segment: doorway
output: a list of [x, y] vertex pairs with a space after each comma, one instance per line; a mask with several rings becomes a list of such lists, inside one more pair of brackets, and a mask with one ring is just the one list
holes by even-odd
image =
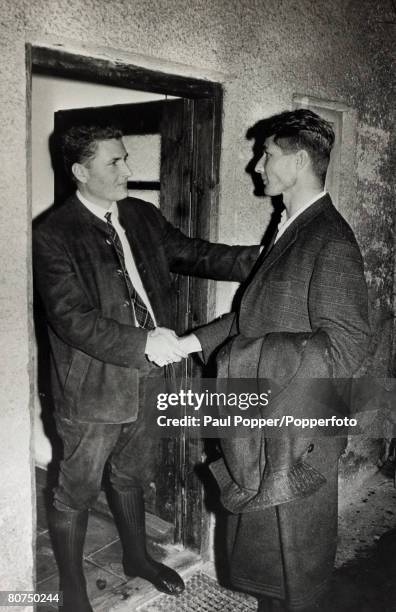
[[[31, 74], [52, 75], [88, 83], [99, 83], [114, 87], [155, 93], [178, 98], [171, 100], [101, 107], [97, 112], [108, 113], [122, 118], [127, 139], [151, 135], [160, 137], [160, 173], [158, 179], [146, 180], [135, 177], [128, 187], [143, 200], [146, 192], [158, 193], [158, 203], [165, 216], [186, 234], [209, 239], [215, 235], [217, 220], [222, 94], [221, 86], [215, 83], [156, 72], [127, 64], [73, 54], [58, 50], [28, 46], [29, 69]], [[187, 431], [181, 431], [180, 437], [161, 441], [159, 460], [158, 494], [150, 510], [172, 525], [174, 542], [200, 552], [207, 537], [208, 522], [203, 512], [201, 487], [194, 473], [194, 467], [201, 460], [202, 446], [199, 440], [189, 438]], [[175, 276], [174, 281], [178, 299], [176, 318], [177, 328], [182, 331], [205, 322], [214, 309], [214, 286], [210, 281]], [[55, 124], [73, 120], [73, 113], [92, 112], [92, 108], [78, 108], [56, 115]], [[198, 375], [197, 367], [190, 363], [188, 367], [188, 376]], [[64, 188], [57, 180], [56, 199], [62, 197]]]

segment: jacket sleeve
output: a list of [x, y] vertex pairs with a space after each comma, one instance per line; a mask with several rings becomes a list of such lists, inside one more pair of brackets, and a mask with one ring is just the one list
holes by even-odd
[[241, 282], [247, 278], [260, 252], [260, 246], [230, 246], [223, 244], [215, 244], [201, 239], [188, 237], [162, 217], [163, 229], [162, 238], [164, 247], [171, 271], [179, 274], [195, 276], [217, 280], [225, 280]]
[[200, 341], [202, 349], [202, 356], [205, 363], [208, 361], [213, 351], [223, 344], [228, 339], [237, 334], [236, 314], [231, 312], [226, 314], [206, 325], [194, 330], [194, 333]]
[[138, 368], [146, 366], [145, 349], [147, 337], [147, 330], [119, 323], [114, 319], [103, 317], [99, 309], [94, 307], [79, 280], [70, 258], [63, 244], [55, 237], [36, 231], [34, 235], [33, 247], [34, 249], [33, 258], [35, 270], [35, 281], [45, 309], [48, 323], [57, 336], [67, 344], [84, 352], [98, 360], [120, 366]]
[[308, 307], [311, 324], [313, 332], [320, 331], [326, 334], [330, 362], [332, 366], [332, 376], [340, 378], [352, 376], [359, 368], [366, 357], [371, 338], [368, 310], [368, 297], [361, 255], [356, 243], [340, 240], [327, 242], [318, 255], [311, 280], [309, 290]]

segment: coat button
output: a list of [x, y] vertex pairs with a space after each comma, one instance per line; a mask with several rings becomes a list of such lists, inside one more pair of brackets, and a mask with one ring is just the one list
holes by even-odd
[[119, 276], [123, 275], [123, 270], [121, 269], [117, 269], [116, 271], [118, 275], [121, 275]]
[[307, 451], [307, 453], [311, 453], [314, 449], [314, 445], [315, 444], [311, 443], [308, 448]]
[[105, 239], [106, 244], [111, 245], [112, 244], [111, 240], [107, 238], [106, 241]]
[[130, 302], [127, 300], [126, 299], [123, 303], [124, 308], [125, 307], [129, 307], [130, 306]]

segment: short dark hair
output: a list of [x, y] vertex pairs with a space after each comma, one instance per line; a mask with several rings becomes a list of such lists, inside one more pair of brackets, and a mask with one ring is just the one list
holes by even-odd
[[87, 161], [95, 155], [98, 141], [114, 139], [119, 139], [123, 136], [123, 132], [118, 126], [114, 125], [84, 124], [86, 125], [77, 125], [69, 128], [60, 135], [60, 145], [65, 169], [68, 175], [73, 178], [73, 174], [71, 169], [74, 163], [83, 163]]
[[335, 135], [331, 124], [312, 111], [304, 108], [293, 111], [284, 112], [269, 118], [268, 136], [274, 136], [274, 141], [282, 150], [290, 152], [295, 152], [302, 149], [306, 150], [310, 158], [313, 170], [315, 174], [321, 181], [324, 184], [329, 163], [331, 150], [334, 143]]

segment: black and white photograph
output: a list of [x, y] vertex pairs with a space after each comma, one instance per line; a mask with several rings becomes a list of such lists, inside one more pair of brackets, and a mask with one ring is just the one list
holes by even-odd
[[396, 361], [395, 68], [396, 0], [0, 0], [2, 263], [1, 338], [3, 348], [0, 444], [0, 609], [75, 612], [396, 612]]

